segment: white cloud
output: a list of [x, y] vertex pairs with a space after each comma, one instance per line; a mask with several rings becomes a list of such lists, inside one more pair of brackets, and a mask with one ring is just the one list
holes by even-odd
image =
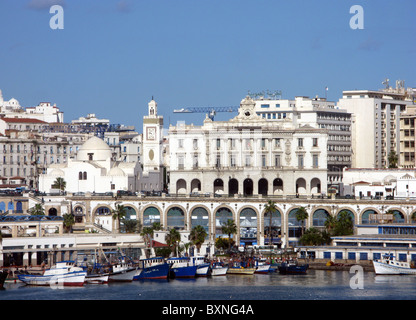
[[65, 1], [63, 0], [30, 0], [27, 5], [28, 8], [34, 10], [41, 10], [48, 9], [52, 6], [54, 5], [58, 5], [65, 6]]

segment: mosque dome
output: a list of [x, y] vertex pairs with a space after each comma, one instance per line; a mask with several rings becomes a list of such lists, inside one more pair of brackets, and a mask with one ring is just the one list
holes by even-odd
[[81, 147], [78, 151], [77, 156], [77, 160], [82, 161], [104, 161], [112, 157], [112, 153], [111, 148], [100, 138], [94, 136], [86, 141]]
[[108, 176], [125, 176], [125, 173], [121, 168], [117, 167], [113, 167], [113, 169], [112, 167], [108, 173]]
[[52, 176], [56, 176], [60, 177], [65, 176], [64, 170], [63, 172], [61, 169], [53, 169], [51, 173], [49, 174]]

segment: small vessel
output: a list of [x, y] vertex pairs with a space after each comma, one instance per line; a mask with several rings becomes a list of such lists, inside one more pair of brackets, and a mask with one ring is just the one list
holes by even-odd
[[164, 261], [163, 257], [153, 257], [155, 258], [144, 259], [140, 260], [139, 265], [140, 263], [139, 269], [141, 272], [133, 277], [133, 280], [156, 279], [167, 279], [169, 274], [170, 265]]
[[247, 266], [247, 264], [240, 262], [233, 262], [227, 271], [227, 274], [233, 274], [248, 275], [252, 275], [255, 273], [256, 269], [257, 268], [253, 267]]
[[170, 278], [193, 278], [196, 276], [197, 266], [192, 263], [188, 257], [172, 257], [167, 260], [167, 263], [171, 266], [169, 274]]
[[381, 260], [373, 260], [373, 264], [376, 275], [381, 275], [379, 274], [388, 275], [416, 275], [416, 268], [412, 267], [412, 265], [406, 261], [398, 261], [392, 254], [387, 254], [382, 256]]
[[19, 274], [18, 279], [26, 284], [30, 285], [43, 286], [53, 285], [74, 286], [81, 286], [84, 284], [87, 273], [83, 268], [75, 266], [74, 261], [63, 261], [58, 263], [50, 268], [45, 270], [43, 274], [39, 275], [29, 274]]
[[271, 270], [271, 265], [266, 263], [266, 259], [262, 258], [264, 259], [260, 259], [256, 260], [256, 269], [255, 273], [258, 274], [268, 274]]
[[303, 264], [301, 265], [299, 264], [295, 261], [290, 261], [286, 262], [282, 262], [278, 268], [280, 274], [306, 274], [307, 270], [309, 266], [308, 264]]
[[107, 284], [109, 280], [109, 274], [101, 274], [98, 273], [94, 274], [87, 274], [87, 276], [85, 278], [85, 283], [92, 284]]
[[196, 276], [208, 276], [208, 274], [210, 270], [210, 264], [207, 262], [205, 262], [205, 258], [202, 256], [194, 256], [196, 257], [191, 257], [191, 260], [193, 264], [197, 266]]
[[119, 251], [113, 252], [105, 252], [104, 254], [106, 259], [108, 263], [106, 267], [108, 270], [109, 275], [108, 282], [126, 282], [133, 281], [133, 278], [139, 274], [143, 270], [138, 270], [138, 268], [130, 258], [124, 255]]
[[228, 268], [228, 266], [226, 266], [221, 262], [214, 262], [211, 267], [211, 276], [222, 276], [226, 275]]

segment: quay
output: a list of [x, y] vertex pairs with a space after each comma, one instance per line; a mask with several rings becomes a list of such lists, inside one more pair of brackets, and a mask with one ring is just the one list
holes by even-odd
[[[7, 208], [0, 216], [0, 226], [3, 237], [0, 247], [0, 266], [7, 266], [19, 262], [23, 265], [38, 265], [47, 257], [53, 262], [70, 258], [77, 251], [94, 250], [98, 248], [121, 248], [129, 251], [136, 256], [142, 255], [146, 246], [142, 236], [138, 233], [120, 233], [111, 212], [119, 205], [123, 205], [127, 211], [127, 219], [136, 219], [143, 228], [158, 221], [164, 229], [156, 233], [153, 240], [163, 244], [167, 230], [174, 228], [180, 232], [182, 243], [188, 242], [191, 229], [197, 225], [202, 225], [206, 230], [208, 235], [200, 252], [211, 256], [215, 253], [215, 239], [220, 236], [227, 237], [221, 230], [221, 222], [231, 218], [237, 226], [237, 233], [232, 236], [239, 247], [273, 244], [278, 248], [298, 248], [298, 258], [304, 255], [327, 262], [336, 260], [369, 261], [384, 251], [395, 252], [403, 258], [416, 260], [416, 200], [412, 198], [396, 199], [342, 199], [292, 195], [282, 196], [263, 196], [241, 197], [237, 195], [229, 197], [178, 195], [145, 196], [141, 195], [118, 197], [94, 193], [34, 196], [31, 192], [15, 196], [0, 197], [0, 206]], [[353, 219], [355, 234], [362, 238], [338, 237], [333, 239], [333, 245], [329, 247], [303, 247], [298, 244], [303, 226], [301, 222], [296, 220], [296, 210], [303, 206], [309, 214], [303, 225], [305, 229], [312, 227], [323, 230], [327, 218], [331, 216], [336, 217], [343, 211], [348, 213]], [[71, 233], [64, 233], [62, 216], [68, 213], [74, 214], [75, 220]], [[29, 215], [29, 210], [37, 204], [42, 204], [46, 216], [37, 219]], [[275, 201], [277, 211], [270, 217], [263, 211], [269, 200]], [[387, 212], [393, 215], [394, 219], [384, 220]], [[406, 233], [406, 237], [399, 237], [401, 232]], [[271, 228], [273, 237], [268, 236]], [[368, 238], [361, 235], [368, 234]]]

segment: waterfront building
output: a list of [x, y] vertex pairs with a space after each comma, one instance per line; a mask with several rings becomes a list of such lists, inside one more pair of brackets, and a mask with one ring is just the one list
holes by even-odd
[[302, 195], [319, 195], [327, 192], [327, 145], [328, 137], [326, 129], [315, 128], [307, 124], [293, 127], [292, 122], [276, 123], [269, 121], [256, 113], [256, 102], [248, 96], [241, 101], [238, 115], [228, 121], [213, 121], [207, 116], [202, 126], [179, 124], [169, 127], [169, 194], [211, 193], [219, 196], [223, 195], [240, 196], [262, 195], [266, 196], [275, 195], [297, 194]]
[[416, 157], [416, 150], [415, 146], [416, 138], [415, 132], [416, 116], [416, 106], [408, 106], [406, 111], [400, 115], [400, 147], [399, 162], [401, 167], [406, 168], [416, 168], [416, 163], [415, 161]]
[[[338, 101], [337, 106], [353, 114], [352, 123], [352, 147], [353, 151], [352, 168], [383, 168], [389, 166], [388, 157], [391, 151], [395, 151], [398, 156], [402, 153], [400, 142], [400, 123], [401, 115], [409, 107], [413, 106], [415, 100], [416, 92], [413, 88], [404, 89], [404, 81], [396, 81], [396, 88], [391, 88], [386, 80], [386, 88], [378, 91], [374, 90], [347, 90], [343, 91], [343, 97]], [[399, 165], [402, 165], [399, 158]]]
[[255, 112], [265, 120], [278, 123], [288, 128], [308, 125], [314, 128], [326, 129], [328, 131], [327, 152], [328, 184], [333, 185], [339, 191], [339, 185], [342, 181], [342, 173], [344, 168], [351, 167], [352, 152], [351, 143], [351, 113], [346, 110], [336, 107], [334, 102], [329, 101], [325, 98], [316, 97], [312, 99], [308, 97], [300, 96], [292, 100], [283, 99], [279, 100], [265, 96], [255, 98]]
[[68, 159], [66, 163], [52, 164], [47, 167], [46, 173], [40, 175], [39, 180], [39, 189], [43, 192], [51, 192], [52, 186], [57, 178], [63, 178], [66, 183], [66, 191], [72, 193], [80, 193], [93, 192], [97, 193], [114, 192], [121, 190], [134, 192], [139, 190], [139, 179], [141, 175], [141, 168], [139, 162], [129, 162], [115, 161], [110, 147], [101, 139], [94, 136], [87, 140], [78, 151], [75, 159]]

